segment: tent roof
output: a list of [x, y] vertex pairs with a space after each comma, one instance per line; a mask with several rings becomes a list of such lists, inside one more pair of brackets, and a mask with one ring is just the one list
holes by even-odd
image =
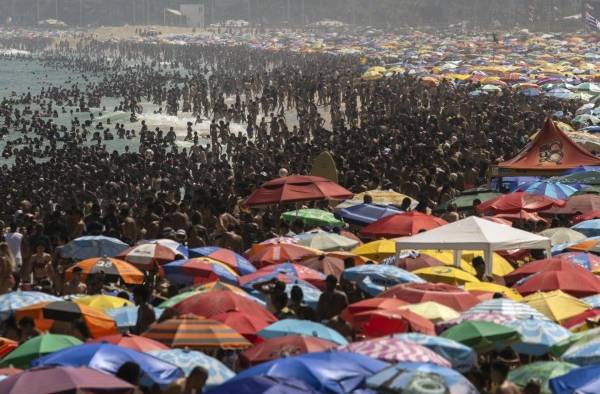
[[543, 249], [550, 250], [550, 239], [545, 237], [476, 217], [472, 216], [465, 219], [455, 222], [409, 237], [397, 239], [397, 250], [408, 249], [431, 249], [454, 250], [506, 250], [522, 248], [527, 249]]
[[499, 169], [518, 170], [527, 170], [550, 171], [570, 169], [576, 167], [584, 165], [600, 165], [600, 158], [596, 157], [579, 145], [573, 141], [549, 119], [547, 119], [544, 127], [537, 135], [533, 141], [529, 144], [515, 157], [497, 165]]

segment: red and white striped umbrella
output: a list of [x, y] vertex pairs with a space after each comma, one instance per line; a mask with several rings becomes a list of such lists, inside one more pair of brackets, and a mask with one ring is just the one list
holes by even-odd
[[339, 349], [339, 350], [357, 353], [369, 357], [392, 363], [404, 362], [431, 363], [446, 367], [451, 368], [451, 363], [447, 360], [433, 351], [419, 344], [388, 337], [384, 337], [351, 343]]
[[137, 267], [138, 269], [147, 270], [151, 269], [154, 265], [163, 265], [169, 262], [171, 262], [181, 257], [171, 248], [158, 244], [140, 244], [129, 248], [119, 254], [118, 258], [127, 262]]

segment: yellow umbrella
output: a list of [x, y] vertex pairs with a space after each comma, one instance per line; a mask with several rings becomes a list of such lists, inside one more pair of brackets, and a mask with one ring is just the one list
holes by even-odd
[[357, 194], [351, 201], [359, 201], [359, 203], [363, 203], [364, 195], [366, 194], [370, 195], [373, 199], [373, 203], [378, 204], [388, 204], [401, 205], [403, 200], [407, 197], [411, 199], [411, 206], [418, 204], [418, 201], [407, 195], [390, 190], [373, 189], [375, 190], [371, 190]]
[[358, 255], [377, 261], [381, 261], [387, 257], [390, 257], [396, 253], [396, 242], [393, 240], [387, 240], [383, 239], [367, 243], [359, 246], [351, 251], [354, 254]]
[[440, 282], [455, 285], [462, 285], [469, 282], [476, 283], [480, 281], [474, 276], [458, 268], [447, 266], [439, 267], [441, 266], [435, 266], [433, 267], [429, 267], [423, 268], [413, 271], [414, 274], [418, 275], [424, 279], [433, 282]]
[[557, 290], [550, 292], [537, 292], [524, 298], [520, 301], [534, 308], [556, 322], [560, 323], [565, 321], [572, 317], [577, 315], [591, 308], [591, 306], [582, 301], [559, 290]]
[[361, 77], [362, 79], [367, 80], [378, 80], [384, 77], [383, 76], [381, 73], [377, 72], [366, 71]]
[[498, 284], [486, 282], [470, 282], [464, 284], [464, 289], [468, 291], [476, 291], [502, 294], [505, 297], [514, 301], [519, 301], [523, 299], [521, 295], [513, 289]]
[[457, 319], [460, 317], [460, 313], [453, 309], [444, 305], [431, 301], [424, 302], [400, 307], [398, 309], [406, 309], [423, 317], [429, 320], [434, 323]]
[[372, 66], [365, 72], [370, 73], [384, 73], [387, 71], [385, 67], [379, 66]]
[[[492, 271], [493, 275], [500, 277], [506, 275], [514, 270], [508, 261], [496, 253], [493, 253], [493, 264]], [[460, 268], [468, 273], [475, 275], [476, 272], [471, 263], [474, 258], [478, 256], [483, 257], [483, 252], [479, 251], [462, 251], [461, 262]], [[452, 266], [454, 262], [453, 252], [448, 250], [421, 250], [420, 253], [428, 255], [437, 259], [444, 263], [446, 265]]]
[[113, 309], [122, 307], [127, 306], [131, 306], [135, 305], [131, 302], [122, 298], [108, 295], [92, 295], [90, 296], [85, 296], [77, 298], [74, 301], [75, 303], [88, 306], [97, 310], [104, 311], [108, 309]]

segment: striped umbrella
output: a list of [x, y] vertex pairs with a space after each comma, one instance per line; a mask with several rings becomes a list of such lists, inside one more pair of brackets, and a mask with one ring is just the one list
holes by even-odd
[[253, 245], [251, 249], [246, 254], [249, 260], [258, 267], [262, 267], [275, 264], [298, 261], [304, 258], [317, 256], [323, 253], [321, 251], [293, 243], [269, 243], [267, 244], [259, 244]]
[[116, 257], [127, 262], [142, 270], [149, 270], [156, 266], [160, 266], [170, 262], [184, 257], [183, 255], [166, 246], [159, 244], [142, 244], [127, 248]]
[[[254, 284], [266, 282], [275, 278], [286, 277], [305, 281], [319, 288], [324, 289], [326, 276], [320, 272], [300, 264], [286, 263], [263, 267], [254, 273], [242, 276], [239, 280], [240, 285], [246, 289], [252, 289]], [[290, 280], [282, 280], [287, 283]]]
[[170, 298], [163, 302], [158, 306], [161, 308], [166, 308], [171, 307], [180, 302], [194, 295], [198, 294], [212, 291], [219, 290], [231, 291], [237, 294], [248, 298], [253, 299], [254, 298], [242, 289], [236, 286], [225, 283], [217, 280], [215, 281], [199, 285], [192, 288], [191, 289], [178, 294]]
[[212, 319], [219, 321], [232, 328], [251, 342], [256, 344], [258, 337], [257, 332], [266, 327], [275, 320], [267, 320], [262, 317], [251, 314], [243, 310], [240, 311], [236, 310], [234, 311], [230, 311], [211, 316]]
[[214, 246], [207, 247], [195, 248], [189, 250], [189, 258], [200, 257], [208, 257], [214, 260], [224, 263], [241, 275], [249, 274], [255, 272], [256, 268], [244, 257], [228, 249]]
[[236, 284], [238, 280], [238, 276], [234, 270], [224, 263], [205, 257], [201, 257], [184, 260], [180, 260], [167, 264], [162, 267], [167, 278], [173, 283], [186, 285], [193, 284], [202, 284], [219, 280], [229, 283]]
[[554, 344], [569, 338], [572, 334], [565, 328], [557, 324], [547, 321], [530, 318], [529, 319], [513, 320], [503, 324], [516, 330], [521, 335], [521, 339], [516, 343], [512, 345], [513, 349], [520, 354], [535, 356], [540, 356], [546, 354]]
[[436, 353], [429, 349], [416, 343], [393, 338], [377, 338], [374, 339], [351, 343], [339, 349], [339, 350], [357, 353], [376, 359], [388, 362], [425, 362], [447, 367], [451, 367], [451, 363]]
[[339, 345], [333, 342], [310, 336], [294, 335], [290, 335], [268, 339], [262, 342], [257, 344], [251, 348], [243, 351], [240, 355], [240, 359], [246, 364], [253, 365], [281, 358], [312, 352], [319, 352], [336, 349]]
[[84, 236], [75, 239], [63, 246], [61, 253], [63, 257], [70, 258], [77, 260], [82, 260], [102, 256], [114, 257], [129, 247], [127, 244], [116, 238], [101, 236]]
[[92, 343], [108, 343], [122, 347], [123, 347], [141, 352], [146, 352], [160, 350], [165, 350], [169, 349], [166, 345], [148, 338], [128, 333], [123, 334], [118, 334], [106, 336], [93, 340], [87, 342]]
[[579, 365], [586, 365], [600, 363], [600, 338], [597, 337], [588, 341], [583, 341], [580, 343], [576, 343], [569, 348], [561, 357], [562, 360], [571, 363]]
[[460, 323], [464, 321], [485, 321], [494, 323], [499, 324], [503, 324], [515, 320], [510, 316], [495, 312], [474, 312], [472, 313], [465, 313], [458, 319], [457, 323]]
[[242, 349], [251, 346], [250, 342], [234, 330], [218, 321], [200, 318], [194, 315], [189, 314], [161, 322], [155, 323], [143, 334], [143, 336], [160, 342], [172, 348], [187, 348], [200, 350], [205, 349]]
[[65, 271], [66, 280], [71, 280], [73, 274], [73, 270], [78, 267], [82, 270], [81, 272], [82, 280], [85, 281], [87, 277], [103, 273], [108, 281], [116, 281], [118, 278], [127, 284], [141, 284], [144, 280], [144, 274], [132, 265], [124, 261], [113, 258], [103, 257], [98, 258], [92, 258], [85, 260], [79, 262]]
[[578, 191], [575, 187], [558, 182], [542, 181], [536, 181], [519, 185], [515, 191], [530, 193], [536, 195], [540, 195], [559, 200], [565, 200]]
[[180, 349], [168, 349], [166, 350], [153, 350], [148, 353], [162, 360], [177, 366], [183, 370], [186, 376], [189, 376], [193, 369], [197, 367], [201, 367], [207, 371], [208, 377], [206, 384], [207, 389], [221, 384], [233, 377], [236, 374], [218, 360], [205, 354], [200, 352]]
[[509, 299], [500, 298], [485, 301], [473, 307], [464, 313], [463, 314], [463, 319], [474, 313], [495, 313], [505, 315], [514, 319], [522, 319], [531, 317], [542, 320], [549, 320], [546, 316], [532, 307]]
[[307, 232], [294, 236], [298, 240], [298, 244], [323, 251], [335, 251], [340, 250], [347, 251], [352, 249], [359, 245], [360, 242], [354, 239], [349, 238], [339, 234], [326, 232], [322, 230], [315, 230], [313, 231]]
[[176, 254], [181, 256], [184, 258], [189, 258], [189, 251], [187, 247], [171, 239], [153, 239], [151, 240], [142, 240], [138, 242], [138, 245], [149, 244], [155, 244], [163, 246], [168, 248], [172, 250]]
[[56, 301], [61, 301], [61, 298], [45, 293], [33, 291], [14, 291], [16, 292], [11, 292], [0, 295], [0, 319], [5, 320], [17, 310], [26, 307], [43, 302]]

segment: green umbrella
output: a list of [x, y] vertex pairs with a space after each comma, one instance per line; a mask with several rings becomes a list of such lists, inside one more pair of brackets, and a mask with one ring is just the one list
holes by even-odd
[[486, 188], [475, 188], [473, 189], [465, 190], [457, 197], [442, 204], [437, 207], [434, 211], [438, 212], [442, 212], [446, 210], [449, 204], [455, 204], [458, 210], [465, 210], [472, 209], [473, 201], [478, 200], [482, 202], [489, 200], [502, 195], [502, 193], [492, 191]]
[[600, 334], [600, 326], [583, 332], [574, 333], [571, 337], [558, 342], [550, 348], [550, 354], [556, 357], [560, 357], [572, 346], [576, 344], [582, 345], [592, 340], [597, 338]]
[[532, 379], [536, 379], [541, 384], [541, 393], [546, 394], [552, 394], [552, 392], [548, 385], [548, 381], [553, 378], [563, 375], [578, 367], [576, 365], [560, 361], [542, 361], [525, 365], [511, 371], [508, 376], [508, 380], [512, 382], [521, 388], [524, 388]]
[[190, 297], [194, 295], [202, 293], [202, 292], [195, 289], [187, 291], [178, 294], [162, 302], [158, 307], [161, 308], [166, 309], [164, 308], [169, 308]]
[[45, 334], [30, 339], [26, 341], [0, 361], [0, 366], [5, 367], [11, 365], [15, 367], [24, 369], [28, 368], [31, 361], [50, 353], [84, 343], [76, 338], [68, 335], [50, 334]]
[[448, 339], [451, 339], [471, 347], [480, 353], [504, 347], [520, 340], [520, 336], [516, 330], [502, 325], [490, 322], [473, 320], [475, 321], [465, 321], [443, 332], [441, 336]]
[[298, 209], [300, 210], [286, 212], [281, 215], [282, 219], [288, 222], [291, 222], [298, 219], [308, 225], [315, 226], [329, 226], [344, 227], [346, 223], [334, 217], [333, 213], [327, 211], [316, 209]]

